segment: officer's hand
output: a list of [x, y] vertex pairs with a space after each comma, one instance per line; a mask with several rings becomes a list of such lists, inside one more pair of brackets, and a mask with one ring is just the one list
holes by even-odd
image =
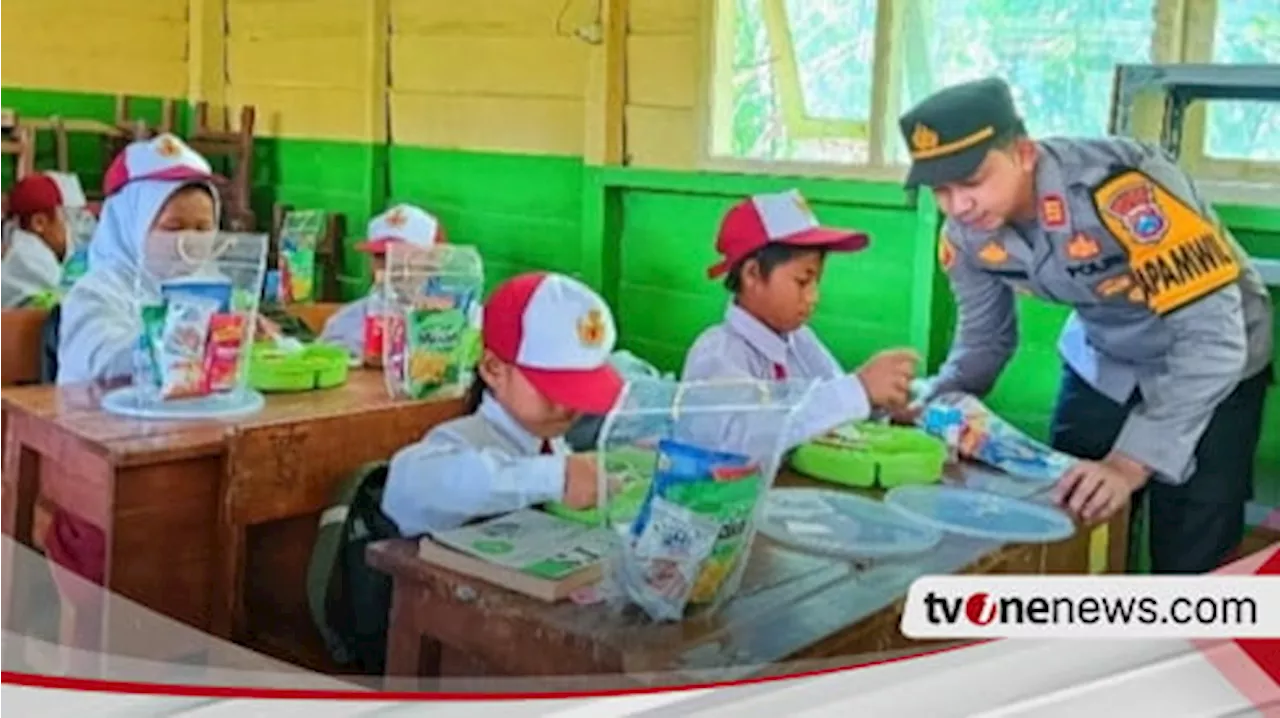
[[893, 349], [878, 353], [865, 363], [856, 373], [865, 390], [872, 405], [892, 409], [900, 409], [906, 406], [910, 398], [910, 384], [915, 375], [918, 356], [914, 351], [907, 349]]
[[573, 509], [583, 509], [595, 507], [597, 502], [597, 459], [594, 453], [572, 454], [566, 458], [563, 503]]
[[1069, 468], [1059, 480], [1053, 491], [1053, 497], [1056, 502], [1076, 515], [1085, 523], [1100, 523], [1106, 521], [1127, 503], [1132, 493], [1140, 487], [1142, 482], [1104, 462], [1080, 461]]

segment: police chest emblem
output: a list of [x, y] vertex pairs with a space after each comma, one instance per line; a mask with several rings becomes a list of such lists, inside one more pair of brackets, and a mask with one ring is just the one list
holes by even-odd
[[1101, 250], [1099, 242], [1083, 232], [1078, 232], [1071, 237], [1066, 246], [1066, 254], [1071, 259], [1081, 261], [1091, 259], [1099, 254]]
[[1066, 203], [1060, 194], [1048, 194], [1041, 199], [1040, 211], [1043, 227], [1053, 229], [1065, 227], [1067, 223], [1067, 216]]
[[999, 264], [1008, 260], [1008, 253], [1006, 249], [998, 243], [993, 241], [988, 243], [979, 250], [978, 255], [980, 259], [989, 264]]
[[1120, 221], [1137, 241], [1147, 244], [1156, 244], [1163, 239], [1168, 228], [1168, 220], [1155, 198], [1155, 188], [1148, 182], [1139, 180], [1116, 191], [1104, 208], [1105, 212]]

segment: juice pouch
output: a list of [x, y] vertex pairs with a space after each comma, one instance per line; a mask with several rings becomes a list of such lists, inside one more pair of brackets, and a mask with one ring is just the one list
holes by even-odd
[[466, 313], [459, 309], [418, 308], [410, 311], [405, 332], [405, 389], [409, 397], [417, 399], [423, 398], [458, 380], [457, 352], [463, 347], [463, 336], [468, 326]]
[[201, 396], [207, 392], [204, 376], [204, 362], [211, 320], [218, 309], [217, 302], [206, 297], [176, 294], [168, 300], [158, 365], [161, 373], [161, 398], [168, 399]]
[[178, 295], [190, 297], [203, 297], [215, 302], [215, 311], [224, 312], [230, 311], [233, 293], [232, 283], [227, 278], [214, 276], [210, 277], [190, 276], [166, 281], [161, 286], [161, 294], [167, 301]]
[[244, 343], [245, 316], [240, 314], [218, 313], [211, 318], [204, 368], [205, 393], [228, 392], [235, 389]]
[[365, 314], [363, 329], [363, 362], [366, 367], [377, 368], [383, 365], [385, 323], [391, 321], [392, 317], [388, 314], [371, 309]]
[[759, 469], [748, 457], [733, 453], [713, 451], [667, 439], [659, 441], [657, 467], [649, 498], [633, 526], [634, 535], [641, 535], [649, 518], [649, 507], [655, 499], [663, 499], [714, 522], [719, 527], [716, 540], [709, 556], [703, 563], [690, 597], [692, 603], [711, 602], [742, 553], [746, 529], [760, 496], [761, 480]]
[[164, 302], [141, 307], [141, 315], [143, 330], [140, 336], [135, 363], [135, 383], [155, 391], [160, 389], [162, 382], [162, 374], [159, 362], [161, 353], [164, 328], [166, 323], [167, 307]]
[[653, 618], [659, 620], [677, 620], [681, 618], [695, 588], [703, 564], [712, 551], [720, 528], [715, 522], [662, 498], [654, 498], [649, 505], [646, 525], [634, 541], [634, 557], [623, 564], [621, 577], [631, 598]]

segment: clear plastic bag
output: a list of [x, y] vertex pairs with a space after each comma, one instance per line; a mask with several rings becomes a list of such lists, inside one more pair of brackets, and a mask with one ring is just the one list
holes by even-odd
[[148, 236], [135, 288], [142, 331], [135, 346], [132, 385], [103, 403], [110, 409], [143, 416], [215, 417], [261, 405], [261, 397], [247, 387], [248, 363], [264, 276], [267, 236], [209, 231], [205, 233], [153, 233]]
[[370, 320], [380, 326], [384, 375], [388, 391], [392, 397], [415, 399], [434, 397], [459, 396], [469, 388], [480, 353], [480, 305], [484, 284], [483, 263], [474, 247], [455, 245], [437, 245], [426, 248], [397, 244], [389, 249], [383, 280], [381, 297]]
[[815, 384], [808, 381], [769, 382], [731, 381], [680, 383], [654, 378], [632, 380], [603, 424], [597, 443], [600, 470], [597, 512], [622, 538], [617, 556], [610, 562], [611, 595], [641, 606], [654, 620], [674, 620], [683, 616], [690, 605], [713, 612], [736, 593], [754, 537], [757, 516], [783, 457], [785, 432], [794, 411]]

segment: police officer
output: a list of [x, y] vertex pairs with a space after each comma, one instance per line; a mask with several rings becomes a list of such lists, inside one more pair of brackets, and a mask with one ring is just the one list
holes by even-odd
[[1243, 535], [1244, 505], [1252, 494], [1252, 467], [1260, 432], [1265, 393], [1272, 378], [1272, 304], [1258, 273], [1186, 174], [1157, 148], [1126, 139], [1028, 139], [1006, 83], [994, 78], [949, 87], [926, 99], [899, 119], [912, 158], [907, 187], [930, 186], [946, 219], [937, 248], [958, 305], [957, 335], [943, 367], [928, 385], [926, 397], [954, 389], [983, 396], [990, 389], [1017, 346], [1015, 290], [1074, 308], [1058, 342], [1065, 366], [1050, 431], [1053, 447], [1084, 459], [1060, 478], [1054, 498], [1087, 522], [1105, 521], [1139, 490], [1149, 491], [1151, 554], [1155, 572], [1196, 573], [1211, 570], [1231, 554]]

